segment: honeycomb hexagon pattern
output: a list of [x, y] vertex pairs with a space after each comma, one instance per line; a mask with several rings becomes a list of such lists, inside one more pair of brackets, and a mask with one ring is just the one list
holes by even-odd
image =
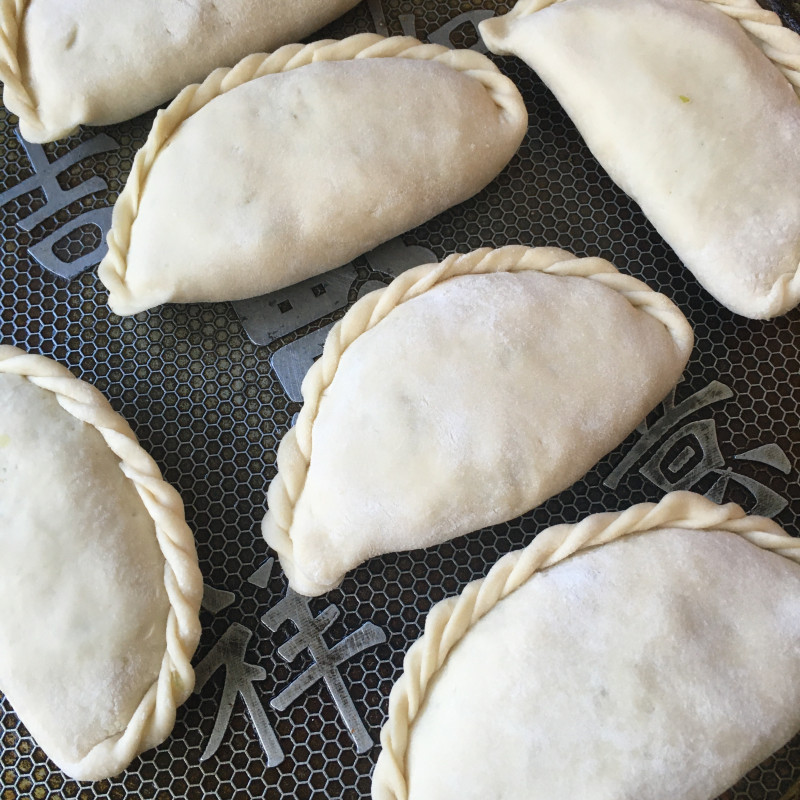
[[[610, 181], [552, 95], [526, 65], [514, 58], [493, 59], [519, 86], [530, 113], [530, 128], [518, 153], [498, 178], [472, 199], [405, 234], [388, 249], [362, 258], [301, 290], [240, 304], [167, 305], [126, 319], [110, 313], [94, 268], [103, 250], [103, 226], [153, 120], [153, 113], [105, 129], [84, 129], [70, 138], [38, 148], [17, 138], [17, 119], [0, 107], [0, 340], [49, 355], [98, 387], [125, 418], [184, 500], [206, 584], [200, 645], [195, 658], [199, 688], [179, 711], [174, 733], [165, 744], [144, 754], [117, 778], [82, 785], [64, 776], [44, 755], [4, 699], [0, 699], [0, 800], [38, 798], [197, 800], [201, 798], [367, 798], [388, 698], [409, 645], [420, 635], [428, 608], [485, 573], [502, 554], [523, 546], [546, 526], [659, 498], [671, 488], [690, 488], [774, 517], [795, 536], [800, 516], [800, 308], [774, 321], [744, 320], [721, 307], [696, 283], [633, 202]], [[340, 588], [310, 602], [294, 595], [259, 533], [279, 442], [300, 407], [293, 387], [318, 352], [323, 332], [358, 296], [414, 262], [484, 245], [555, 245], [583, 255], [600, 255], [673, 298], [693, 325], [698, 343], [681, 384], [631, 437], [572, 487], [519, 519], [429, 549], [374, 558], [348, 575]], [[312, 39], [375, 31], [481, 49], [475, 23], [510, 6], [491, 0], [366, 0]], [[800, 736], [722, 796], [726, 800], [788, 800], [800, 778]], [[798, 6], [794, 0], [768, 0], [790, 26], [798, 28]]]

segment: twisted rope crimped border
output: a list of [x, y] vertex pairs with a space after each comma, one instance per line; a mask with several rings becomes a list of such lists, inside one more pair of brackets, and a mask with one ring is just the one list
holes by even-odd
[[691, 492], [675, 492], [665, 496], [658, 504], [648, 503], [634, 506], [622, 512], [591, 515], [577, 524], [555, 526], [540, 533], [527, 548], [507, 554], [492, 567], [485, 578], [471, 582], [461, 594], [436, 604], [428, 614], [423, 636], [411, 646], [404, 660], [403, 673], [390, 693], [388, 719], [381, 732], [381, 750], [373, 775], [372, 800], [408, 800], [408, 790], [405, 763], [410, 729], [424, 702], [428, 688], [452, 650], [478, 620], [537, 573], [587, 549], [609, 543], [629, 535], [667, 528], [726, 531], [738, 535], [755, 545], [800, 563], [800, 539], [793, 538], [772, 521], [761, 517], [749, 517], [735, 504], [720, 506]]
[[158, 678], [140, 702], [124, 732], [99, 743], [76, 764], [69, 766], [71, 775], [79, 780], [98, 780], [122, 770], [140, 753], [163, 742], [174, 727], [176, 708], [188, 698], [194, 686], [194, 672], [190, 662], [200, 638], [199, 608], [202, 597], [202, 577], [199, 570], [193, 535], [185, 520], [183, 503], [177, 492], [163, 480], [158, 466], [140, 445], [126, 421], [115, 412], [105, 397], [93, 386], [77, 378], [66, 368], [44, 356], [29, 354], [15, 347], [0, 344], [0, 373], [16, 375], [53, 394], [67, 413], [96, 429], [116, 456], [126, 477], [132, 481], [144, 505], [154, 522], [158, 543], [165, 560], [164, 582], [170, 605], [166, 630], [166, 647]]
[[295, 564], [291, 528], [295, 507], [304, 488], [312, 451], [312, 430], [322, 396], [334, 379], [342, 355], [357, 338], [375, 326], [399, 305], [421, 295], [443, 281], [460, 275], [533, 271], [559, 276], [583, 277], [600, 283], [622, 295], [633, 306], [653, 316], [666, 326], [680, 351], [689, 352], [693, 342], [692, 330], [682, 313], [667, 297], [656, 292], [634, 277], [619, 273], [611, 263], [599, 258], [577, 258], [571, 253], [555, 248], [533, 248], [513, 245], [497, 249], [483, 248], [468, 254], [453, 254], [440, 263], [418, 266], [400, 275], [387, 287], [371, 293], [360, 299], [332, 329], [326, 339], [322, 355], [309, 370], [302, 384], [304, 403], [295, 424], [282, 439], [277, 452], [277, 473], [268, 490], [268, 512], [263, 522], [262, 530], [265, 540], [277, 553], [294, 589], [312, 594], [320, 594], [335, 587], [317, 583], [301, 573]]
[[[800, 35], [785, 27], [777, 14], [763, 8], [754, 0], [697, 0], [706, 3], [738, 22], [746, 32], [750, 35], [766, 56], [781, 71], [800, 98]], [[568, 2], [568, 0], [519, 0], [513, 9], [505, 16], [512, 19], [527, 16], [557, 3]]]
[[36, 102], [24, 81], [19, 60], [20, 32], [22, 21], [30, 0], [0, 0], [0, 80], [4, 83], [3, 101], [5, 106], [31, 127], [46, 133]]
[[[800, 100], [800, 35], [783, 25], [778, 15], [761, 7], [755, 0], [697, 0], [707, 4], [740, 24], [751, 40], [782, 73]], [[758, 318], [770, 318], [786, 312], [797, 303], [800, 293], [800, 262], [796, 267], [779, 275], [764, 299]], [[509, 13], [497, 19], [517, 19], [531, 15], [550, 6], [570, 0], [520, 0]], [[490, 49], [502, 54], [509, 54], [504, 48], [496, 49], [490, 45]], [[492, 20], [486, 20], [480, 27], [490, 24]]]
[[[762, 8], [755, 0], [702, 0], [739, 23], [743, 29], [760, 48], [765, 55], [784, 75], [800, 100], [800, 35], [788, 28], [784, 27], [779, 16], [773, 12]], [[792, 305], [796, 305], [800, 292], [800, 261], [794, 270], [783, 273], [776, 279], [768, 296], [767, 307], [772, 310], [765, 313], [765, 318], [789, 311], [786, 298], [793, 297]]]
[[158, 112], [146, 143], [136, 154], [130, 175], [113, 209], [111, 230], [108, 235], [108, 252], [98, 270], [100, 278], [111, 294], [116, 294], [116, 306], [124, 306], [119, 300], [130, 296], [125, 280], [132, 225], [138, 213], [143, 190], [149, 174], [164, 145], [182, 123], [215, 98], [255, 79], [289, 71], [320, 62], [356, 60], [375, 58], [400, 58], [438, 62], [472, 77], [486, 87], [492, 100], [507, 114], [516, 115], [521, 109], [517, 88], [486, 56], [471, 50], [452, 50], [440, 45], [424, 44], [412, 37], [383, 37], [378, 34], [364, 33], [337, 40], [323, 40], [305, 44], [288, 44], [269, 54], [260, 53], [247, 56], [231, 68], [216, 69], [204, 82], [186, 87], [167, 108]]

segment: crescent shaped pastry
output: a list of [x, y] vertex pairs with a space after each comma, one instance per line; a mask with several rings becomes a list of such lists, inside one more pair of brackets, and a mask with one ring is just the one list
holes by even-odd
[[302, 386], [304, 404], [295, 423], [279, 444], [276, 476], [270, 485], [263, 531], [267, 543], [277, 552], [293, 589], [309, 596], [335, 588], [347, 571], [369, 558], [384, 553], [426, 547], [522, 514], [581, 478], [600, 458], [619, 444], [678, 381], [692, 347], [692, 331], [680, 311], [665, 297], [599, 258], [579, 258], [559, 249], [510, 246], [496, 250], [484, 249], [407, 271], [385, 288], [361, 298], [327, 336], [322, 357], [310, 369]]
[[515, 152], [527, 128], [527, 113], [518, 90], [485, 56], [470, 50], [452, 50], [406, 37], [385, 38], [372, 34], [284, 47], [272, 54], [247, 57], [232, 70], [217, 70], [201, 85], [188, 87], [156, 120], [148, 140], [136, 157], [126, 186], [114, 208], [108, 253], [98, 272], [110, 292], [109, 305], [118, 314], [132, 314], [162, 303], [242, 299], [282, 288], [341, 265], [475, 194], [494, 178]]
[[800, 302], [800, 37], [752, 0], [521, 0], [508, 15], [484, 21], [479, 28], [488, 47], [497, 54], [516, 54], [535, 70], [559, 100], [610, 177], [641, 206], [644, 213], [702, 285], [725, 307], [749, 318], [770, 318], [787, 312]]
[[0, 345], [0, 580], [4, 608], [0, 620], [0, 688], [41, 747], [64, 772], [79, 780], [99, 780], [119, 773], [140, 753], [163, 742], [173, 728], [177, 706], [184, 702], [195, 684], [190, 662], [200, 635], [199, 613], [202, 585], [192, 534], [185, 522], [183, 505], [177, 493], [163, 481], [156, 465], [138, 443], [128, 425], [98, 391], [50, 359]]
[[188, 84], [203, 80], [214, 68], [231, 66], [248, 54], [301, 39], [353, 7], [358, 0], [256, 0], [244, 4], [239, 0], [104, 0], [0, 0], [0, 79], [4, 84], [3, 102], [10, 111], [19, 116], [22, 135], [30, 142], [50, 142], [72, 133], [80, 124], [105, 125], [129, 119], [171, 98]]
[[623, 512], [590, 516], [576, 525], [558, 525], [539, 534], [528, 547], [501, 558], [485, 577], [430, 609], [423, 636], [406, 653], [403, 674], [392, 690], [372, 787], [373, 800], [465, 800], [502, 797], [535, 800], [634, 798], [645, 800], [712, 800], [787, 741], [800, 726], [800, 543], [767, 518], [745, 516], [737, 505], [718, 506], [695, 494], [671, 493], [658, 504], [636, 505]]

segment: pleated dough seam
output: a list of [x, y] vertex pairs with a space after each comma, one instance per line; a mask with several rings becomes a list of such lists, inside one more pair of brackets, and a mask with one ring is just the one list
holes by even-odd
[[[737, 22], [751, 40], [780, 71], [789, 83], [800, 102], [800, 35], [784, 26], [778, 14], [763, 8], [754, 0], [696, 0], [705, 3]], [[767, 297], [766, 309], [762, 318], [768, 318], [776, 313], [786, 313], [776, 309], [784, 309], [787, 297], [800, 297], [800, 261], [794, 269], [781, 274], [774, 281]], [[512, 10], [501, 19], [520, 19], [559, 3], [569, 2], [569, 0], [519, 0]]]
[[[291, 529], [295, 507], [303, 491], [312, 454], [312, 431], [322, 396], [334, 379], [341, 357], [357, 338], [375, 326], [400, 304], [420, 295], [447, 279], [460, 275], [533, 271], [559, 276], [581, 277], [593, 280], [620, 294], [633, 306], [654, 317], [667, 328], [678, 350], [688, 355], [693, 343], [693, 332], [682, 312], [666, 297], [632, 276], [622, 274], [608, 261], [598, 258], [578, 258], [568, 252], [555, 248], [510, 245], [499, 249], [483, 248], [467, 254], [453, 254], [440, 263], [418, 266], [400, 275], [386, 288], [377, 290], [360, 299], [332, 329], [326, 339], [322, 355], [310, 368], [302, 384], [303, 404], [295, 425], [281, 441], [277, 454], [277, 473], [270, 485], [267, 496], [269, 511], [263, 523], [263, 535], [269, 545], [279, 554], [285, 571], [296, 573]], [[310, 591], [312, 583], [317, 594], [334, 587], [315, 582], [312, 576], [304, 575], [304, 584]]]
[[770, 519], [747, 515], [735, 503], [720, 506], [701, 496], [690, 492], [674, 492], [667, 495], [657, 504], [647, 503], [634, 506], [624, 511], [591, 515], [578, 523], [554, 526], [542, 532], [525, 548], [503, 556], [483, 578], [469, 583], [461, 593], [434, 606], [427, 617], [423, 635], [411, 647], [404, 658], [403, 673], [390, 693], [388, 719], [381, 732], [382, 749], [373, 772], [372, 800], [409, 800], [405, 760], [411, 728], [425, 701], [427, 690], [453, 649], [476, 623], [501, 601], [539, 572], [583, 551], [632, 535], [668, 528], [723, 531], [740, 536], [756, 546], [800, 563], [800, 540], [790, 536]]
[[25, 83], [19, 58], [20, 34], [24, 16], [30, 0], [0, 0], [0, 79], [4, 83], [3, 100], [5, 106], [29, 125], [45, 132], [45, 126], [41, 119], [37, 103], [30, 88]]
[[183, 503], [177, 492], [163, 480], [158, 466], [138, 442], [126, 421], [114, 411], [107, 399], [93, 386], [75, 377], [68, 369], [46, 357], [27, 353], [15, 347], [4, 345], [0, 347], [0, 373], [16, 375], [55, 395], [60, 406], [73, 417], [95, 428], [115, 455], [120, 458], [120, 466], [128, 479], [132, 481], [147, 511], [154, 523], [159, 547], [165, 559], [164, 582], [170, 605], [166, 626], [166, 647], [158, 678], [146, 692], [123, 732], [99, 742], [78, 762], [70, 767], [70, 773], [79, 780], [97, 780], [122, 769], [140, 753], [163, 742], [174, 726], [176, 708], [188, 698], [194, 688], [194, 673], [190, 662], [200, 637], [199, 611], [202, 594], [202, 578], [198, 566], [193, 535], [185, 521]]
[[500, 72], [489, 58], [472, 50], [453, 50], [437, 44], [424, 44], [412, 37], [401, 36], [385, 38], [378, 34], [364, 33], [337, 40], [323, 40], [305, 44], [288, 44], [268, 54], [260, 53], [247, 56], [231, 68], [218, 68], [201, 83], [188, 86], [164, 109], [158, 112], [147, 140], [135, 156], [131, 172], [113, 210], [111, 230], [108, 235], [108, 252], [99, 269], [100, 278], [110, 292], [125, 298], [130, 296], [125, 280], [132, 227], [137, 215], [148, 174], [165, 144], [183, 122], [217, 97], [255, 79], [290, 71], [314, 63], [393, 57], [440, 62], [450, 68], [468, 75], [483, 85], [503, 114], [514, 116], [525, 112], [518, 99], [518, 92], [512, 81]]

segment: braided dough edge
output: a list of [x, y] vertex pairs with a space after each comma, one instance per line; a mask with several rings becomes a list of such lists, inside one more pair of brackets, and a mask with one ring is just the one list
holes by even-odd
[[0, 373], [17, 375], [54, 394], [61, 407], [72, 416], [96, 429], [114, 454], [119, 457], [121, 470], [134, 485], [155, 526], [158, 543], [165, 560], [164, 581], [170, 605], [166, 627], [166, 648], [157, 679], [143, 697], [124, 731], [97, 744], [78, 763], [58, 765], [77, 780], [99, 780], [121, 772], [139, 753], [163, 743], [174, 727], [176, 709], [191, 695], [195, 678], [191, 661], [200, 637], [199, 611], [203, 588], [192, 532], [186, 523], [183, 503], [176, 490], [163, 480], [158, 466], [141, 446], [127, 423], [95, 387], [75, 377], [67, 368], [44, 356], [30, 354], [13, 346], [0, 345]]
[[490, 96], [506, 115], [515, 118], [527, 113], [515, 85], [485, 56], [472, 50], [453, 50], [437, 44], [424, 44], [412, 37], [399, 36], [386, 38], [378, 34], [362, 33], [339, 40], [323, 40], [305, 44], [288, 44], [268, 54], [260, 53], [247, 56], [231, 68], [221, 68], [214, 71], [201, 83], [188, 86], [164, 109], [158, 112], [147, 140], [135, 156], [131, 172], [124, 188], [113, 208], [111, 229], [108, 235], [108, 252], [98, 268], [99, 277], [114, 298], [114, 305], [122, 311], [127, 306], [132, 307], [131, 294], [125, 282], [132, 226], [137, 216], [148, 175], [162, 149], [181, 124], [215, 98], [252, 80], [297, 69], [313, 63], [395, 57], [438, 62], [468, 75], [484, 85]]
[[554, 565], [577, 553], [632, 535], [665, 528], [724, 531], [738, 535], [755, 545], [800, 563], [800, 539], [792, 537], [770, 519], [747, 515], [735, 504], [720, 506], [692, 492], [674, 492], [665, 496], [658, 504], [648, 503], [633, 506], [624, 511], [591, 515], [578, 523], [554, 526], [537, 535], [531, 544], [501, 558], [483, 578], [469, 583], [460, 594], [437, 603], [428, 613], [423, 634], [411, 647], [405, 656], [402, 674], [390, 693], [388, 718], [381, 732], [381, 750], [373, 775], [372, 800], [409, 800], [405, 761], [411, 728], [425, 700], [427, 691], [452, 650], [478, 620], [538, 572]]
[[332, 329], [326, 339], [322, 355], [309, 370], [302, 384], [304, 403], [295, 424], [282, 439], [277, 452], [277, 473], [268, 490], [268, 511], [263, 521], [262, 532], [267, 544], [276, 551], [293, 588], [305, 594], [318, 595], [335, 588], [338, 583], [322, 584], [303, 574], [295, 561], [291, 530], [295, 507], [304, 488], [312, 452], [313, 427], [322, 397], [334, 379], [342, 355], [353, 342], [387, 316], [395, 307], [424, 293], [443, 281], [460, 275], [534, 271], [554, 275], [588, 278], [618, 292], [634, 306], [656, 318], [668, 329], [678, 350], [688, 355], [693, 343], [692, 329], [680, 310], [665, 296], [656, 292], [638, 279], [621, 273], [608, 261], [598, 258], [577, 258], [571, 253], [555, 248], [535, 248], [513, 245], [497, 249], [483, 248], [467, 254], [453, 254], [440, 263], [418, 266], [400, 275], [387, 287], [373, 292], [360, 299]]
[[[800, 102], [800, 34], [784, 26], [778, 14], [761, 7], [755, 0], [696, 0], [707, 4], [737, 22], [764, 54], [780, 71], [794, 90]], [[763, 309], [752, 318], [769, 319], [786, 313], [800, 302], [800, 262], [795, 269], [781, 274], [776, 280], [763, 302]], [[493, 19], [516, 19], [529, 16], [548, 7], [569, 0], [520, 0], [508, 14]], [[502, 55], [512, 54], [502, 48], [490, 47], [492, 51]], [[483, 34], [483, 27], [490, 19], [479, 25]]]
[[48, 130], [41, 119], [37, 103], [30, 88], [25, 83], [19, 58], [20, 34], [24, 16], [30, 0], [0, 0], [0, 79], [4, 84], [3, 103], [9, 110], [20, 118], [21, 125], [26, 128], [26, 139], [33, 141], [50, 141], [68, 132], [60, 131], [54, 133]]

